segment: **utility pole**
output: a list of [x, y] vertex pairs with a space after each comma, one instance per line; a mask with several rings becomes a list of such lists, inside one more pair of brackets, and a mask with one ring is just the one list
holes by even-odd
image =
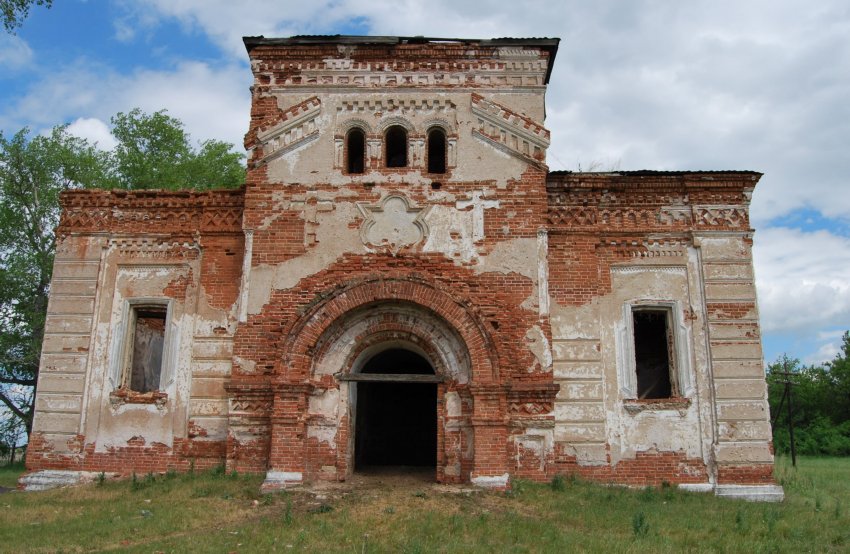
[[790, 377], [795, 374], [788, 371], [788, 367], [787, 360], [784, 360], [783, 365], [784, 372], [774, 372], [774, 374], [784, 376], [784, 391], [777, 412], [774, 416], [773, 425], [775, 427], [778, 417], [782, 410], [783, 405], [787, 396], [788, 401], [787, 414], [792, 462], [792, 466], [796, 468], [796, 457], [794, 431], [792, 397], [792, 387], [798, 384], [791, 382]]

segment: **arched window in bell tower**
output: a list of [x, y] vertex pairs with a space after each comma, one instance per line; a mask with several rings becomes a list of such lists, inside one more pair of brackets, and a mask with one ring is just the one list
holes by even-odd
[[386, 167], [391, 168], [397, 168], [408, 166], [407, 137], [407, 132], [405, 128], [399, 125], [393, 125], [386, 130], [385, 137], [385, 143]]
[[447, 143], [445, 131], [442, 128], [434, 126], [428, 131], [427, 138], [427, 159], [428, 173], [442, 174], [446, 172], [446, 164]]
[[347, 172], [351, 174], [362, 174], [365, 170], [365, 134], [362, 129], [355, 127], [348, 131], [346, 138], [346, 156]]

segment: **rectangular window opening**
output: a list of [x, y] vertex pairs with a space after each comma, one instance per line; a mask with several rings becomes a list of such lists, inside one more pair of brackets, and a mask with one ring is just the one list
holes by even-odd
[[662, 399], [676, 396], [676, 383], [674, 377], [674, 351], [670, 312], [666, 309], [651, 309], [639, 308], [632, 311], [636, 379], [637, 383], [637, 395], [639, 399]]
[[167, 310], [167, 306], [148, 305], [132, 307], [130, 332], [132, 337], [132, 343], [129, 349], [125, 384], [131, 391], [145, 393], [159, 390], [162, 370]]

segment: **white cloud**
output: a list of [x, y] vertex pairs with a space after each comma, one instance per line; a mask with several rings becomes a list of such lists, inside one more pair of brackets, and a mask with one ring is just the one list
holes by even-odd
[[26, 41], [17, 36], [8, 34], [4, 32], [0, 34], [0, 68], [5, 68], [11, 70], [15, 70], [20, 69], [30, 64], [34, 57], [34, 53]]
[[169, 114], [183, 121], [194, 140], [216, 139], [234, 143], [239, 150], [250, 118], [250, 97], [247, 86], [251, 81], [250, 70], [238, 64], [212, 66], [203, 62], [188, 61], [179, 63], [169, 70], [160, 71], [137, 69], [129, 74], [121, 74], [110, 68], [82, 60], [61, 71], [46, 73], [41, 80], [34, 82], [28, 94], [0, 115], [3, 129], [29, 126], [49, 128], [59, 123], [71, 121], [80, 134], [97, 131], [95, 120], [106, 122], [117, 112], [126, 112], [137, 107], [148, 113], [167, 108]]
[[125, 18], [119, 18], [112, 23], [115, 31], [114, 38], [120, 42], [129, 42], [136, 38], [136, 28], [132, 23]]
[[826, 340], [835, 341], [837, 345], [847, 330], [841, 329], [842, 330], [821, 331], [817, 333], [817, 339], [820, 341], [824, 341]]
[[127, 80], [127, 90], [123, 91], [121, 101], [124, 106], [139, 107], [148, 112], [164, 108], [168, 109], [169, 114], [181, 120], [195, 140], [214, 138], [233, 143], [240, 150], [250, 117], [250, 96], [248, 88], [252, 81], [250, 70], [237, 65], [215, 67], [199, 62], [182, 62], [171, 72], [139, 71]]
[[820, 365], [825, 362], [833, 360], [840, 351], [839, 344], [840, 346], [840, 341], [836, 341], [823, 344], [819, 347], [817, 351], [803, 359], [803, 363], [809, 365]]
[[67, 130], [70, 134], [87, 140], [92, 143], [96, 144], [101, 150], [110, 150], [116, 146], [117, 142], [111, 133], [109, 126], [101, 120], [96, 118], [78, 118], [69, 125]]
[[[311, 2], [248, 0], [237, 2], [225, 0], [145, 0], [134, 4], [127, 4], [130, 16], [142, 19], [145, 26], [149, 25], [151, 18], [157, 16], [178, 21], [188, 29], [199, 29], [226, 52], [240, 60], [245, 58], [245, 51], [242, 41], [242, 35], [288, 36], [296, 34], [312, 34], [335, 33], [334, 27], [346, 23], [352, 13], [349, 7], [350, 2], [338, 2], [330, 0], [315, 0]], [[396, 5], [394, 11], [401, 11]]]
[[850, 275], [847, 270], [850, 266], [850, 238], [835, 235], [825, 230], [809, 232], [786, 228], [766, 228], [756, 233], [754, 248], [754, 260], [762, 326], [765, 332], [806, 334], [814, 338], [826, 328], [841, 328], [850, 322]]
[[[494, 0], [403, 0], [284, 2], [209, 0], [122, 0], [123, 11], [115, 22], [116, 36], [125, 41], [140, 40], [164, 21], [179, 23], [185, 35], [203, 33], [224, 52], [224, 62], [184, 61], [163, 72], [136, 67], [125, 73], [84, 60], [63, 69], [43, 71], [26, 97], [0, 111], [0, 129], [72, 121], [84, 133], [96, 133], [94, 120], [107, 121], [112, 114], [138, 106], [149, 112], [164, 108], [183, 121], [194, 138], [219, 138], [239, 145], [248, 122], [250, 77], [241, 36], [354, 33], [456, 37], [543, 36], [563, 38], [547, 95], [547, 127], [553, 132], [549, 160], [552, 169], [576, 169], [597, 164], [599, 169], [751, 169], [766, 173], [754, 195], [751, 216], [756, 230], [755, 260], [764, 333], [808, 335], [814, 350], [832, 338], [817, 339], [818, 330], [846, 327], [850, 317], [850, 240], [825, 231], [807, 232], [779, 227], [778, 217], [806, 207], [826, 217], [850, 222], [850, 157], [846, 152], [850, 137], [850, 65], [850, 5], [840, 0], [813, 4], [800, 0], [743, 2], [728, 0], [597, 2], [557, 0], [505, 3]], [[0, 67], [9, 52], [19, 52], [9, 59], [31, 61], [27, 44], [0, 36]]]
[[744, 2], [708, 0], [664, 3], [650, 1], [591, 3], [574, 0], [553, 0], [507, 3], [494, 0], [372, 0], [322, 0], [310, 3], [212, 0], [148, 0], [134, 10], [145, 26], [155, 17], [176, 20], [186, 27], [202, 31], [225, 52], [239, 60], [246, 59], [240, 35], [287, 36], [293, 34], [350, 32], [351, 27], [372, 34], [441, 36], [450, 37], [546, 36], [563, 38], [548, 95], [548, 127], [554, 132], [549, 161], [553, 169], [585, 167], [601, 161], [601, 166], [628, 169], [751, 169], [766, 173], [753, 201], [752, 218], [758, 228], [799, 207], [811, 207], [828, 217], [850, 219], [850, 195], [834, 193], [849, 186], [850, 158], [845, 151], [850, 138], [850, 72], [840, 70], [850, 66], [850, 6], [840, 1], [819, 3], [817, 7], [801, 0]]

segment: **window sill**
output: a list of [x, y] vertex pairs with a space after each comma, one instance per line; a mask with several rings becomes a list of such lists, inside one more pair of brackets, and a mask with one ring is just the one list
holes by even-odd
[[670, 397], [672, 398], [650, 399], [628, 399], [624, 400], [623, 404], [626, 411], [631, 414], [635, 414], [647, 411], [669, 411], [674, 410], [679, 411], [682, 416], [691, 404], [690, 398], [678, 397]]
[[130, 390], [122, 387], [111, 392], [109, 397], [112, 408], [117, 408], [122, 405], [127, 404], [151, 404], [160, 409], [164, 407], [168, 399], [168, 393], [161, 391], [152, 391], [145, 393]]

